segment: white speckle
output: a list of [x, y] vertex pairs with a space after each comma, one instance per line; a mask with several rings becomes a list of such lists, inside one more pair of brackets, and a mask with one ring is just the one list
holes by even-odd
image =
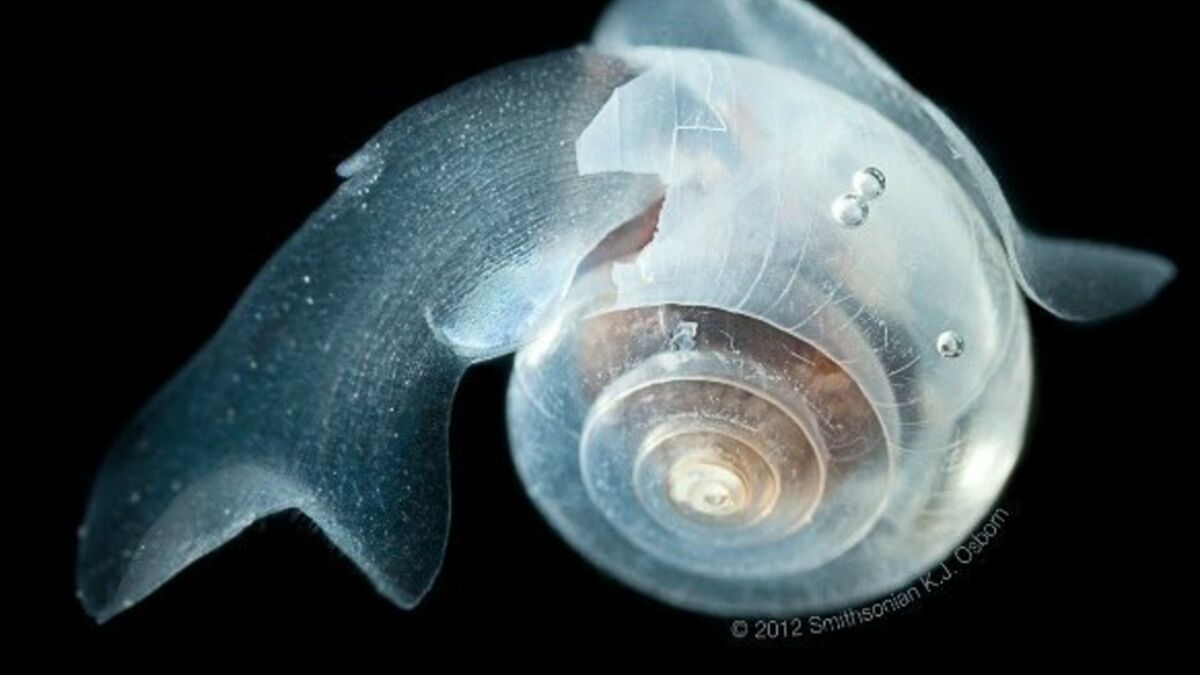
[[86, 539], [88, 535], [88, 527], [82, 525], [77, 528], [76, 533], [78, 539]]
[[138, 504], [142, 499], [141, 493], [137, 491], [132, 491], [129, 496], [129, 503], [134, 504]]
[[311, 282], [311, 277], [308, 275], [304, 275], [302, 278], [302, 282], [305, 284], [310, 284]]

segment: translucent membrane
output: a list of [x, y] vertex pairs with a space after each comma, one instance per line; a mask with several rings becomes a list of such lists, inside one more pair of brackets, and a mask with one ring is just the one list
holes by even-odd
[[992, 172], [973, 145], [942, 111], [909, 85], [847, 29], [806, 2], [795, 0], [618, 0], [611, 5], [597, 26], [593, 41], [601, 48], [618, 52], [640, 46], [690, 47], [742, 55], [795, 70], [859, 99], [905, 130], [956, 178], [1006, 246], [1016, 278], [1031, 298], [1050, 312], [1069, 320], [1098, 320], [1138, 307], [1153, 298], [1175, 275], [1175, 267], [1163, 256], [1108, 244], [1050, 238], [1020, 228]]
[[471, 361], [513, 350], [565, 290], [580, 259], [610, 231], [659, 197], [657, 179], [627, 175], [579, 176], [572, 142], [616, 87], [635, 74], [620, 60], [573, 50], [506, 66], [438, 95], [399, 116], [338, 170], [347, 180], [264, 268], [210, 343], [149, 403], [114, 446], [98, 477], [80, 533], [78, 593], [86, 610], [102, 621], [138, 601], [183, 568], [266, 514], [286, 509], [302, 510], [358, 565], [385, 596], [404, 607], [414, 605], [429, 587], [441, 563], [448, 524], [446, 421], [457, 379]]

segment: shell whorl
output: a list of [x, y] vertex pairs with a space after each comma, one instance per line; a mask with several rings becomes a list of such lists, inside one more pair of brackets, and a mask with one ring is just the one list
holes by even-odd
[[879, 512], [889, 473], [887, 446], [879, 421], [860, 388], [846, 372], [813, 347], [777, 329], [744, 316], [708, 308], [669, 305], [616, 311], [586, 318], [578, 325], [582, 371], [588, 374], [587, 390], [596, 392], [583, 425], [579, 447], [580, 468], [591, 499], [618, 530], [644, 548], [689, 569], [750, 575], [787, 567], [798, 571], [816, 566], [853, 544]]
[[[567, 540], [594, 563], [641, 590], [689, 608], [723, 615], [749, 611], [777, 614], [835, 606], [884, 592], [924, 569], [953, 546], [993, 500], [1019, 449], [1020, 435], [993, 423], [978, 429], [977, 409], [991, 406], [986, 396], [950, 424], [933, 428], [937, 410], [895, 404], [896, 387], [878, 363], [839, 363], [820, 347], [762, 319], [712, 307], [677, 304], [614, 308], [584, 285], [550, 329], [518, 356], [509, 392], [509, 424], [515, 462], [533, 500]], [[1028, 342], [1017, 339], [1008, 357], [1018, 377], [1002, 377], [992, 398], [1022, 402], [1027, 393]], [[841, 335], [843, 349], [861, 349], [861, 334]]]

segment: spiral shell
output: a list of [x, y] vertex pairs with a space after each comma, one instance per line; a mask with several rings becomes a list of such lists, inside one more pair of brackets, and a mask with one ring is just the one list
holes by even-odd
[[[931, 323], [849, 294], [834, 303], [819, 281], [825, 273], [853, 279], [839, 257], [814, 257], [838, 262], [829, 270], [815, 262], [787, 287], [787, 302], [748, 302], [734, 308], [696, 302], [709, 291], [730, 291], [703, 262], [684, 261], [677, 278], [693, 280], [668, 301], [656, 282], [643, 280], [624, 289], [639, 300], [622, 303], [611, 279], [621, 262], [600, 265], [578, 280], [561, 314], [517, 358], [508, 396], [510, 439], [516, 465], [533, 501], [572, 545], [597, 565], [633, 586], [677, 605], [714, 614], [782, 614], [840, 606], [891, 590], [940, 560], [988, 509], [1013, 467], [1020, 449], [1032, 377], [1027, 319], [1000, 246], [982, 231], [970, 236], [981, 255], [961, 278], [928, 278], [935, 290], [949, 286], [984, 301], [953, 305]], [[936, 326], [972, 326], [973, 344], [957, 359], [944, 358]], [[824, 216], [809, 225], [829, 232], [828, 246], [847, 234]]]

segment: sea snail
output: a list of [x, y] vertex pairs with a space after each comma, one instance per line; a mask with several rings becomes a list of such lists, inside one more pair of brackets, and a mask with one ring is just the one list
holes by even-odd
[[842, 27], [806, 4], [789, 0], [619, 0], [603, 15], [591, 46], [510, 64], [466, 82], [403, 113], [337, 169], [346, 181], [263, 269], [213, 339], [136, 417], [102, 466], [79, 535], [78, 590], [84, 609], [102, 621], [137, 602], [186, 566], [268, 513], [301, 510], [398, 606], [412, 607], [428, 589], [440, 567], [450, 519], [445, 425], [457, 381], [471, 363], [517, 351], [507, 404], [514, 463], [534, 503], [571, 545], [605, 572], [670, 604], [716, 615], [779, 615], [844, 607], [893, 590], [934, 565], [966, 536], [995, 500], [1020, 452], [1032, 380], [1031, 345], [1024, 295], [1065, 320], [1097, 320], [1146, 303], [1175, 274], [1171, 262], [1154, 255], [1107, 245], [1047, 239], [1021, 230], [988, 167], [961, 131]]

